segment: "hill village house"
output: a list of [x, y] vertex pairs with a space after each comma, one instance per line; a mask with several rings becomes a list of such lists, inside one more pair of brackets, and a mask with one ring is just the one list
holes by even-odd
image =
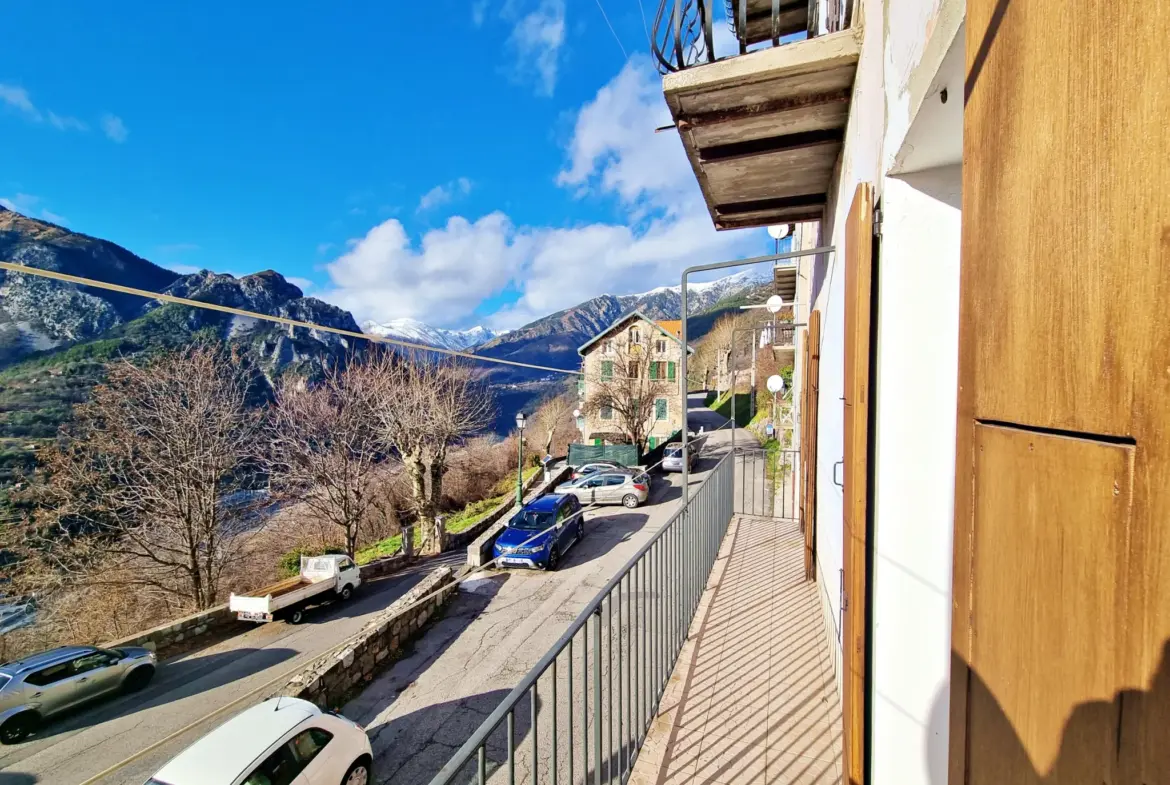
[[[583, 414], [580, 423], [583, 441], [594, 445], [627, 443], [629, 439], [622, 431], [616, 414], [608, 406], [591, 412], [583, 404], [593, 396], [595, 386], [617, 374], [637, 372], [640, 367], [646, 367], [651, 382], [662, 381], [647, 432], [649, 449], [653, 449], [681, 430], [683, 419], [677, 393], [678, 377], [681, 355], [681, 323], [677, 321], [654, 321], [636, 310], [620, 318], [577, 350], [582, 358], [583, 377], [579, 383], [578, 390]], [[642, 351], [649, 352], [649, 363], [632, 363], [628, 360]]]

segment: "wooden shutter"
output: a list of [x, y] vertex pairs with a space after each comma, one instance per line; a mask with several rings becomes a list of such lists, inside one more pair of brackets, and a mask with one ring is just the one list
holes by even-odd
[[866, 705], [867, 696], [868, 522], [869, 469], [868, 460], [871, 369], [871, 313], [873, 246], [873, 186], [863, 182], [857, 187], [847, 220], [845, 250], [845, 365], [844, 374], [843, 557], [844, 579], [843, 636], [843, 672], [844, 775], [847, 785], [861, 785], [866, 782], [867, 750]]
[[1170, 60], [1170, 6], [1136, 0], [1070, 4], [1065, 0], [968, 0], [967, 7], [954, 551], [950, 757], [950, 785], [1101, 783], [1139, 785], [1170, 782], [1170, 351]]
[[808, 328], [803, 331], [803, 361], [804, 380], [802, 390], [801, 417], [801, 438], [800, 457], [802, 468], [801, 525], [805, 542], [805, 552], [804, 561], [806, 580], [811, 581], [816, 580], [816, 507], [819, 374], [821, 327], [821, 312], [814, 309], [810, 314]]
[[676, 379], [676, 363], [672, 361], [673, 362], [668, 362], [668, 380], [672, 381]]
[[605, 380], [613, 379], [613, 361], [602, 361], [601, 366], [601, 378]]

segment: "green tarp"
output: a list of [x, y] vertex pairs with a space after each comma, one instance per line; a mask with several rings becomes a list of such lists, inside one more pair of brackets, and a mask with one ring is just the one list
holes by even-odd
[[630, 444], [618, 445], [569, 444], [568, 465], [575, 467], [598, 461], [615, 461], [624, 466], [635, 466], [639, 465], [637, 448]]

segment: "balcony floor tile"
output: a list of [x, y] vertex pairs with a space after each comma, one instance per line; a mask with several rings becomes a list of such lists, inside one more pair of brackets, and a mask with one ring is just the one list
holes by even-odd
[[795, 523], [737, 516], [729, 530], [712, 576], [662, 704], [662, 711], [637, 762], [631, 781], [640, 785], [661, 785], [679, 783], [810, 785], [840, 785], [840, 709], [816, 585], [803, 582], [803, 541]]

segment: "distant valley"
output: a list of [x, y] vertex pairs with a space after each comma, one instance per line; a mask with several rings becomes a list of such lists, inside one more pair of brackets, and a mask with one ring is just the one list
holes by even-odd
[[[139, 297], [0, 270], [0, 485], [31, 464], [33, 450], [70, 417], [71, 405], [87, 399], [89, 390], [103, 379], [105, 362], [121, 357], [132, 357], [160, 349], [178, 349], [201, 339], [227, 340], [250, 357], [269, 384], [287, 372], [314, 379], [328, 366], [364, 350], [364, 344], [329, 332], [284, 327], [274, 323], [185, 306], [146, 301]], [[36, 267], [353, 331], [360, 330], [351, 313], [304, 293], [274, 270], [238, 277], [206, 271], [184, 276], [157, 265], [113, 243], [71, 231], [0, 207], [0, 259]], [[630, 295], [602, 295], [500, 335], [485, 327], [458, 330], [433, 327], [409, 318], [362, 324], [364, 332], [439, 348], [566, 370], [579, 367], [578, 348], [624, 313], [639, 309], [652, 319], [679, 319], [681, 311], [680, 289], [677, 285]], [[690, 339], [700, 338], [720, 314], [765, 297], [768, 281], [757, 273], [741, 273], [690, 287]], [[498, 414], [493, 429], [505, 434], [516, 411], [559, 389], [564, 375], [485, 363], [485, 373], [496, 394]]]

